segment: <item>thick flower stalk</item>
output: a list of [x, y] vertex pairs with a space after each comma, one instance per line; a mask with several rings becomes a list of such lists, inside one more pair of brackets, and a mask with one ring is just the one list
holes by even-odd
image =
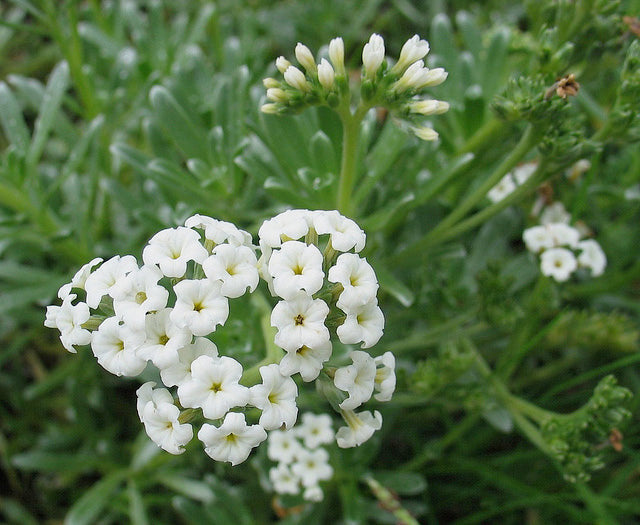
[[[348, 344], [371, 348], [383, 335], [384, 317], [377, 303], [378, 282], [371, 266], [357, 253], [364, 248], [366, 236], [356, 223], [334, 211], [289, 210], [263, 223], [259, 231], [259, 248], [252, 243], [251, 235], [229, 223], [198, 215], [188, 218], [184, 226], [162, 230], [152, 237], [142, 252], [142, 266], [131, 256], [92, 260], [59, 290], [60, 306], [48, 306], [45, 326], [59, 329], [63, 346], [72, 353], [78, 346], [89, 345], [100, 366], [117, 376], [138, 376], [151, 364], [157, 368], [163, 387], [147, 382], [137, 390], [138, 414], [150, 439], [171, 454], [180, 454], [196, 434], [210, 458], [236, 465], [246, 460], [252, 449], [267, 439], [267, 433], [296, 428], [298, 388], [319, 378], [329, 387], [331, 400], [348, 425], [338, 431], [337, 442], [340, 447], [358, 446], [382, 426], [378, 410], [373, 420], [365, 412], [354, 412], [373, 397], [378, 402], [389, 401], [395, 387], [395, 360], [390, 352], [376, 358], [361, 350], [349, 352]], [[265, 358], [251, 369], [216, 345], [216, 331], [225, 325], [233, 312], [230, 301], [256, 290], [262, 277], [264, 289], [273, 296], [269, 319], [274, 330]], [[286, 486], [285, 479], [297, 479], [306, 500], [317, 501], [323, 497], [317, 482], [331, 478], [327, 452], [316, 447], [337, 440], [333, 432], [319, 427], [318, 420], [331, 429], [331, 416], [307, 414], [299, 433], [306, 448], [290, 471], [281, 466], [276, 476], [278, 486]], [[313, 69], [304, 48], [297, 52]], [[353, 364], [339, 367], [350, 359]], [[199, 431], [192, 427], [201, 421]]]

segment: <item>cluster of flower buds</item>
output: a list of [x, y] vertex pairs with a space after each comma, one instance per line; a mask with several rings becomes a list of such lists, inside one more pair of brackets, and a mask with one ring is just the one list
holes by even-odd
[[[372, 347], [383, 334], [384, 317], [377, 303], [378, 284], [372, 267], [355, 253], [365, 246], [365, 234], [354, 222], [334, 211], [290, 210], [264, 222], [259, 232], [262, 256], [258, 259], [250, 234], [226, 222], [199, 215], [187, 219], [184, 226], [162, 230], [152, 237], [143, 251], [141, 267], [133, 256], [116, 256], [108, 260], [95, 259], [86, 265], [59, 292], [61, 306], [48, 306], [45, 326], [59, 329], [64, 347], [74, 353], [78, 345], [89, 345], [102, 368], [118, 376], [139, 376], [152, 362], [164, 387], [148, 381], [138, 389], [138, 414], [152, 440], [169, 453], [180, 454], [194, 435], [190, 422], [198, 418], [218, 423], [203, 423], [197, 435], [211, 458], [236, 464], [246, 460], [252, 449], [267, 438], [267, 431], [292, 428], [296, 424], [298, 385], [293, 376], [299, 373], [302, 382], [314, 381], [324, 371], [323, 378], [335, 377], [334, 396], [345, 398], [339, 409], [347, 425], [337, 433], [338, 446], [358, 446], [382, 426], [380, 413], [353, 412], [376, 392], [377, 401], [388, 401], [395, 387], [394, 359], [390, 353], [375, 358], [362, 351], [351, 351], [352, 364], [339, 369], [326, 363], [332, 358], [337, 365], [347, 357], [333, 351], [332, 334], [344, 345], [361, 343], [362, 348]], [[279, 355], [250, 375], [236, 358], [220, 354], [215, 342], [217, 329], [229, 318], [229, 300], [257, 290], [261, 276], [277, 301], [271, 313], [271, 324], [276, 330], [273, 345], [280, 348]], [[255, 384], [258, 373], [263, 382]]]
[[582, 233], [579, 229], [569, 225], [570, 216], [560, 203], [555, 203], [543, 210], [540, 216], [541, 224], [527, 229], [523, 233], [523, 240], [528, 250], [540, 256], [541, 270], [544, 275], [549, 276], [559, 282], [567, 281], [572, 274], [580, 268], [584, 268], [590, 271], [593, 277], [601, 276], [606, 267], [607, 260], [605, 254], [597, 241], [593, 239], [581, 239]]
[[491, 202], [496, 203], [502, 200], [515, 191], [517, 187], [525, 183], [535, 171], [538, 165], [537, 161], [532, 161], [518, 166], [511, 172], [507, 173], [487, 194], [487, 196]]
[[311, 413], [306, 413], [302, 415], [302, 422], [292, 430], [284, 431], [277, 430], [269, 433], [267, 454], [270, 459], [278, 464], [269, 470], [269, 477], [274, 491], [279, 494], [299, 495], [302, 491], [302, 497], [308, 501], [320, 501], [325, 497], [319, 482], [331, 479], [334, 470], [329, 463], [329, 452], [322, 446], [332, 444], [335, 438], [331, 417], [325, 414], [316, 415]]
[[424, 140], [436, 140], [439, 134], [425, 124], [424, 118], [446, 112], [449, 108], [449, 103], [425, 97], [425, 91], [444, 82], [448, 73], [442, 68], [431, 69], [425, 66], [424, 59], [430, 50], [428, 42], [415, 35], [404, 44], [397, 61], [390, 66], [385, 57], [385, 42], [379, 34], [373, 34], [363, 48], [361, 80], [359, 88], [350, 85], [344, 61], [344, 45], [341, 38], [334, 38], [328, 45], [328, 59], [323, 57], [317, 64], [312, 52], [303, 43], [298, 43], [295, 49], [295, 56], [302, 69], [298, 68], [281, 55], [276, 61], [276, 67], [283, 76], [284, 82], [270, 77], [263, 80], [269, 102], [261, 107], [263, 112], [277, 114], [294, 113], [312, 105], [325, 105], [340, 110], [349, 109], [355, 93], [360, 92], [359, 108], [366, 109], [378, 106], [386, 108], [399, 120], [405, 122], [418, 137]]

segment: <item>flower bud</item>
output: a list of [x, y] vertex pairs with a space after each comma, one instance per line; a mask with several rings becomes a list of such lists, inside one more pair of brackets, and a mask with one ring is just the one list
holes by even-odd
[[260, 109], [263, 113], [268, 114], [277, 114], [279, 111], [280, 107], [278, 104], [272, 103], [269, 103], [262, 105]]
[[316, 73], [317, 67], [313, 55], [307, 46], [301, 43], [297, 43], [295, 50], [295, 56], [298, 61], [305, 69], [309, 73]]
[[272, 88], [276, 88], [280, 87], [280, 82], [273, 78], [269, 77], [264, 79], [263, 80], [263, 86], [267, 89]]
[[363, 50], [362, 59], [366, 77], [372, 78], [378, 70], [384, 59], [385, 52], [384, 39], [379, 35], [375, 33], [371, 35], [369, 42], [365, 45]]
[[392, 72], [400, 74], [409, 66], [418, 60], [423, 59], [430, 50], [429, 44], [426, 40], [421, 40], [418, 35], [414, 35], [413, 37], [406, 41], [401, 50], [398, 61], [392, 69]]
[[411, 127], [411, 131], [419, 138], [426, 141], [433, 141], [437, 139], [439, 135], [436, 131], [431, 128], [423, 126], [424, 127]]
[[344, 46], [342, 38], [338, 37], [331, 40], [329, 46], [329, 57], [334, 68], [338, 75], [345, 75], [344, 56]]
[[450, 107], [449, 103], [443, 101], [433, 100], [420, 100], [412, 102], [408, 106], [409, 110], [413, 113], [417, 113], [425, 116], [445, 113]]
[[310, 91], [310, 86], [303, 72], [294, 66], [289, 66], [285, 71], [283, 75], [286, 82], [291, 86], [301, 91], [308, 92]]
[[281, 74], [284, 74], [287, 69], [291, 66], [291, 63], [283, 56], [279, 56], [276, 60], [276, 66], [278, 70], [279, 70]]
[[289, 98], [286, 92], [280, 88], [269, 88], [266, 94], [268, 99], [274, 102], [279, 102], [285, 104], [287, 103]]
[[332, 89], [334, 83], [335, 75], [334, 70], [330, 63], [325, 59], [323, 58], [318, 66], [317, 70], [318, 74], [318, 79], [321, 85], [328, 91]]

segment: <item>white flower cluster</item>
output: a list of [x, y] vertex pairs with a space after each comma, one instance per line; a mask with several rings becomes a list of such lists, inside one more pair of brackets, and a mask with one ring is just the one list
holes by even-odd
[[[523, 233], [523, 240], [528, 250], [540, 255], [541, 270], [544, 275], [549, 276], [559, 282], [567, 281], [572, 274], [580, 267], [584, 268], [590, 271], [593, 278], [602, 275], [606, 267], [607, 261], [605, 254], [597, 241], [593, 239], [587, 239], [581, 240], [581, 231], [569, 225], [570, 218], [562, 206], [555, 205], [544, 210], [541, 215], [542, 224], [526, 229]], [[555, 220], [559, 222], [550, 222]]]
[[[88, 344], [101, 367], [118, 376], [139, 376], [150, 362], [156, 367], [165, 388], [158, 388], [150, 381], [138, 388], [138, 413], [148, 435], [160, 448], [178, 455], [194, 435], [190, 422], [197, 416], [218, 424], [203, 423], [197, 435], [211, 458], [236, 464], [246, 460], [252, 449], [267, 438], [267, 432], [296, 425], [298, 387], [292, 375], [299, 373], [303, 381], [314, 381], [332, 356], [331, 328], [343, 344], [360, 344], [364, 348], [374, 345], [383, 333], [384, 317], [377, 303], [377, 281], [371, 265], [350, 250], [359, 251], [365, 246], [365, 233], [352, 221], [333, 211], [291, 210], [265, 222], [260, 229], [261, 256], [259, 260], [250, 234], [229, 223], [198, 215], [188, 218], [184, 226], [162, 230], [152, 237], [143, 251], [141, 267], [133, 256], [116, 256], [106, 261], [95, 259], [86, 265], [58, 292], [62, 305], [48, 307], [45, 326], [59, 329], [63, 346], [74, 354], [77, 346]], [[246, 386], [241, 383], [245, 372], [242, 364], [231, 356], [219, 355], [214, 333], [229, 317], [229, 300], [256, 290], [261, 274], [277, 301], [271, 315], [271, 325], [277, 329], [274, 342], [285, 354], [280, 361], [258, 367], [262, 383]], [[396, 376], [393, 369], [363, 352], [352, 353], [366, 355], [373, 364], [374, 375]], [[379, 381], [377, 400], [388, 401], [393, 391], [388, 376], [384, 387]], [[336, 386], [349, 393], [349, 399], [365, 400], [362, 391], [352, 395], [353, 386], [346, 380]], [[260, 410], [259, 420], [249, 426], [244, 413], [249, 406]], [[343, 415], [360, 404], [349, 401], [342, 414], [347, 422], [352, 415]], [[346, 446], [355, 446], [364, 440], [350, 440]], [[356, 373], [358, 385], [365, 380]]]
[[[439, 134], [426, 125], [415, 125], [417, 119], [446, 112], [449, 108], [449, 103], [437, 100], [421, 98], [425, 89], [438, 85], [445, 81], [448, 74], [443, 68], [430, 69], [425, 66], [424, 59], [430, 48], [428, 42], [415, 35], [403, 45], [397, 62], [390, 68], [385, 59], [385, 42], [379, 34], [373, 34], [364, 46], [362, 54], [362, 74], [360, 92], [368, 107], [380, 106], [388, 108], [399, 118], [408, 122], [412, 131], [422, 140], [436, 140]], [[293, 65], [283, 55], [276, 60], [276, 67], [283, 76], [284, 82], [271, 78], [266, 78], [263, 83], [267, 90], [266, 95], [270, 102], [262, 106], [262, 112], [280, 114], [299, 110], [308, 105], [320, 104], [336, 107], [349, 103], [351, 96], [349, 82], [345, 69], [343, 39], [338, 37], [330, 41], [328, 48], [328, 59], [322, 57], [318, 65], [310, 49], [299, 42], [295, 49], [295, 56], [302, 69]]]
[[513, 171], [506, 174], [487, 194], [487, 196], [491, 202], [496, 203], [502, 200], [515, 191], [517, 187], [525, 183], [535, 171], [537, 168], [538, 163], [534, 161], [518, 165]]
[[333, 469], [329, 463], [329, 453], [322, 445], [331, 444], [335, 439], [331, 417], [325, 414], [316, 415], [311, 413], [306, 413], [302, 415], [302, 422], [292, 430], [283, 431], [275, 430], [269, 434], [267, 454], [270, 459], [278, 464], [269, 470], [269, 478], [276, 493], [296, 495], [301, 494], [305, 500], [314, 502], [321, 501], [324, 495], [319, 482], [329, 480], [333, 474]]

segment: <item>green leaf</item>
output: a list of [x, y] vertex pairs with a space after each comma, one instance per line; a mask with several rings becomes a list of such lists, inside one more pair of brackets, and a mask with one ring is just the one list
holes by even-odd
[[68, 454], [57, 452], [32, 451], [12, 456], [10, 463], [18, 469], [26, 471], [43, 472], [55, 472], [59, 473], [70, 472], [85, 472], [95, 468], [102, 461], [94, 454], [80, 453]]
[[206, 483], [202, 481], [186, 478], [176, 474], [170, 473], [163, 473], [156, 476], [156, 480], [170, 489], [191, 499], [205, 503], [209, 503], [215, 501], [216, 497], [211, 487]]
[[69, 67], [66, 61], [62, 61], [55, 67], [50, 76], [45, 91], [39, 113], [35, 123], [33, 139], [28, 154], [27, 161], [29, 165], [35, 166], [40, 158], [44, 149], [49, 133], [54, 126], [57, 113], [60, 108], [64, 94], [68, 88], [69, 82]]
[[66, 516], [64, 521], [64, 525], [91, 525], [96, 523], [96, 518], [101, 515], [102, 510], [105, 508], [112, 498], [113, 493], [118, 489], [127, 475], [126, 471], [121, 470], [111, 473], [96, 483], [75, 502]]
[[504, 73], [507, 67], [506, 58], [510, 36], [510, 29], [503, 27], [497, 30], [493, 35], [485, 56], [485, 61], [483, 66], [482, 79], [483, 94], [489, 99], [495, 94], [503, 81]]
[[374, 264], [376, 273], [381, 289], [392, 296], [405, 307], [409, 307], [413, 304], [415, 297], [413, 293], [410, 289], [394, 276], [392, 275], [390, 271], [379, 264]]
[[17, 501], [9, 498], [0, 497], [0, 514], [4, 515], [5, 521], [2, 523], [20, 525], [38, 525], [38, 520], [26, 509]]
[[390, 471], [377, 471], [373, 472], [373, 476], [380, 484], [401, 496], [415, 496], [423, 493], [427, 488], [427, 480], [420, 474], [412, 472], [398, 471]]
[[314, 166], [322, 173], [337, 173], [338, 168], [335, 151], [332, 143], [328, 136], [322, 131], [320, 130], [312, 136], [310, 143], [311, 154]]
[[144, 502], [141, 494], [137, 486], [133, 480], [129, 480], [127, 487], [127, 493], [129, 501], [129, 515], [132, 525], [148, 525], [149, 523]]
[[15, 97], [9, 88], [4, 82], [0, 82], [0, 122], [5, 133], [10, 142], [21, 155], [26, 155], [31, 137], [28, 129], [23, 117], [21, 109]]

